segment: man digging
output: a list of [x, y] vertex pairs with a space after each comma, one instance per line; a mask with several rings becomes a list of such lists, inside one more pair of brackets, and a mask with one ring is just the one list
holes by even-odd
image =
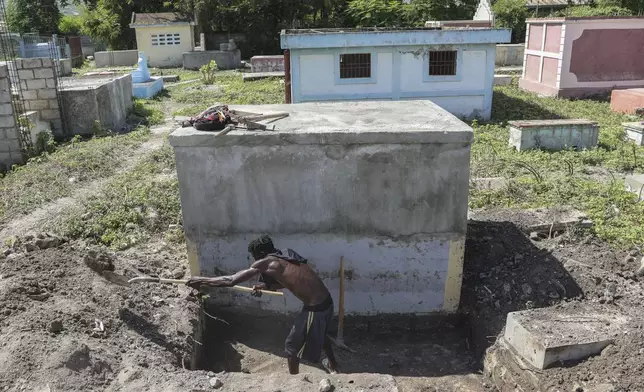
[[274, 291], [285, 288], [289, 290], [299, 299], [303, 302], [303, 310], [297, 317], [285, 343], [289, 370], [290, 374], [299, 374], [299, 360], [303, 359], [315, 363], [319, 361], [322, 349], [328, 357], [321, 363], [329, 372], [334, 373], [338, 372], [338, 368], [327, 333], [327, 328], [333, 316], [333, 303], [330, 293], [318, 275], [308, 266], [307, 261], [294, 251], [289, 249], [282, 251], [275, 249], [271, 238], [265, 235], [251, 242], [248, 249], [255, 261], [248, 269], [237, 272], [233, 275], [210, 278], [204, 277], [193, 277], [187, 282], [188, 286], [198, 290], [203, 286], [222, 287], [231, 287], [259, 276], [261, 284], [253, 286], [255, 296], [261, 296], [261, 290], [270, 290]]

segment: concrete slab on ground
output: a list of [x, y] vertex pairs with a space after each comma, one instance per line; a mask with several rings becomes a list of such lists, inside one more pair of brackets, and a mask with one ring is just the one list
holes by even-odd
[[177, 75], [160, 75], [159, 77], [166, 83], [171, 83], [178, 82], [179, 80], [179, 76]]
[[495, 71], [499, 73], [512, 72], [522, 72], [523, 68], [522, 64], [518, 66], [507, 66], [497, 67], [496, 66]]
[[510, 85], [512, 82], [512, 75], [499, 74], [495, 74], [494, 77], [494, 85]]
[[644, 146], [644, 122], [630, 122], [626, 123], [623, 123], [624, 128], [627, 138], [633, 141], [640, 146]]
[[632, 114], [635, 114], [638, 108], [644, 108], [644, 88], [636, 88], [632, 89], [613, 90], [611, 96], [611, 110], [616, 112]]
[[503, 338], [511, 348], [517, 354], [531, 365], [539, 369], [544, 369], [558, 362], [581, 360], [600, 353], [607, 346], [612, 343], [617, 335], [622, 334], [625, 327], [629, 321], [628, 317], [610, 308], [590, 305], [581, 305], [573, 307], [555, 307], [530, 310], [509, 313]]
[[627, 190], [637, 194], [640, 200], [644, 200], [644, 174], [640, 174], [636, 175], [630, 175], [626, 176], [625, 181], [625, 185]]
[[242, 75], [243, 81], [248, 81], [264, 79], [269, 78], [284, 78], [285, 76], [285, 72], [283, 71], [278, 71], [274, 72], [265, 72], [243, 73]]

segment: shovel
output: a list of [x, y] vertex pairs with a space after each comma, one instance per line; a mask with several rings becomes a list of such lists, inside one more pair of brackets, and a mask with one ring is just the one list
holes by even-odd
[[337, 338], [329, 337], [333, 344], [340, 348], [353, 353], [357, 352], [348, 347], [344, 342], [343, 336], [344, 322], [344, 283], [345, 279], [344, 262], [344, 257], [341, 257], [340, 262], [340, 290], [339, 294], [338, 315], [338, 327]]
[[[127, 282], [129, 283], [148, 282], [180, 285], [185, 285], [189, 280], [177, 279], [167, 279], [155, 277], [137, 277], [135, 278], [131, 279]], [[220, 287], [234, 290], [242, 292], [246, 292], [251, 293], [254, 291], [252, 288], [241, 286], [236, 286], [229, 287]], [[282, 292], [265, 290], [259, 290], [264, 294], [276, 296], [281, 296], [285, 295]]]

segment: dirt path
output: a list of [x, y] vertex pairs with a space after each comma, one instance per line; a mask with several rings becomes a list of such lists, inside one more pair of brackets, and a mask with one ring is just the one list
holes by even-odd
[[165, 123], [151, 128], [152, 137], [137, 149], [122, 163], [122, 167], [111, 176], [90, 182], [74, 190], [71, 196], [61, 198], [48, 203], [32, 211], [30, 214], [18, 217], [8, 222], [0, 228], [0, 240], [8, 238], [12, 236], [23, 236], [27, 234], [42, 231], [43, 226], [48, 222], [69, 212], [80, 205], [79, 201], [85, 199], [89, 196], [95, 194], [115, 176], [130, 170], [146, 155], [162, 147], [166, 135], [174, 130], [174, 120], [167, 118]]

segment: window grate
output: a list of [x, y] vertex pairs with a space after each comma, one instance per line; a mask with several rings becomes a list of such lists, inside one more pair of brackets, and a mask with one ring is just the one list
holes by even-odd
[[457, 61], [457, 51], [429, 51], [429, 75], [434, 76], [451, 76], [456, 75]]
[[151, 40], [152, 46], [178, 45], [180, 45], [180, 36], [179, 32], [174, 34], [155, 34], [151, 35]]
[[371, 78], [371, 53], [357, 53], [355, 54], [340, 54], [340, 79], [365, 78]]

